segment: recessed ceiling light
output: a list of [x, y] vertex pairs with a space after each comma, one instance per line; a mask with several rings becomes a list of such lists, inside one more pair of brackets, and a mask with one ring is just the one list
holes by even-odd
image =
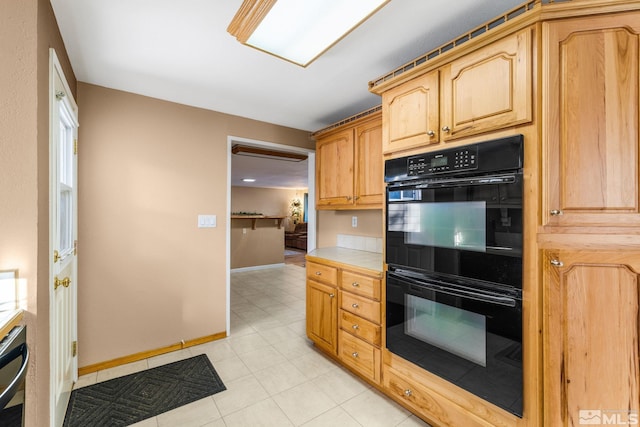
[[310, 63], [336, 43], [383, 6], [391, 0], [359, 0], [355, 1], [333, 0], [245, 0], [230, 24], [227, 30], [241, 42], [304, 67]]
[[242, 181], [245, 182], [252, 183], [250, 182], [255, 182], [256, 180], [257, 179], [249, 178], [243, 178]]

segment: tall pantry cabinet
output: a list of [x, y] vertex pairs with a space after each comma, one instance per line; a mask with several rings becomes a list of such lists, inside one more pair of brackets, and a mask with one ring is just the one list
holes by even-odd
[[544, 425], [577, 426], [597, 417], [603, 424], [610, 420], [625, 424], [637, 418], [640, 407], [639, 341], [640, 261], [639, 153], [640, 11], [555, 20], [543, 24], [542, 164], [542, 232], [538, 239], [543, 249], [544, 389]]

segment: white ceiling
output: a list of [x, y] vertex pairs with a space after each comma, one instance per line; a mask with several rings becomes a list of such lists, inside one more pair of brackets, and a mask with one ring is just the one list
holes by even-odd
[[225, 31], [243, 0], [51, 0], [52, 5], [77, 79], [84, 82], [308, 131], [315, 131], [344, 118], [380, 104], [380, 98], [368, 92], [368, 82], [524, 2], [520, 0], [392, 0], [373, 16], [307, 67], [303, 68], [243, 45]]

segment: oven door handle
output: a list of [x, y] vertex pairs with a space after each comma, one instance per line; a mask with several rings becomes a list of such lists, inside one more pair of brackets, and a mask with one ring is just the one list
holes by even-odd
[[463, 186], [484, 185], [511, 184], [516, 182], [516, 178], [515, 174], [509, 174], [505, 175], [499, 175], [474, 177], [443, 179], [437, 179], [418, 182], [411, 186], [416, 189], [432, 188], [455, 187]]
[[29, 353], [27, 344], [23, 343], [0, 357], [0, 369], [19, 357], [22, 356], [22, 363], [15, 377], [11, 381], [11, 382], [7, 387], [0, 395], [0, 409], [4, 408], [17, 392], [26, 375], [29, 358]]
[[478, 292], [468, 291], [452, 288], [445, 285], [441, 285], [405, 277], [400, 277], [390, 272], [391, 275], [400, 280], [408, 282], [427, 289], [463, 298], [509, 307], [516, 307], [516, 301], [514, 298], [503, 296], [499, 296]]

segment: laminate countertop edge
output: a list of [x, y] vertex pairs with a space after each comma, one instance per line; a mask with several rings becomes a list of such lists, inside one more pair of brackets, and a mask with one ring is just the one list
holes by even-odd
[[372, 273], [381, 275], [383, 272], [383, 261], [381, 253], [372, 252], [338, 247], [329, 247], [327, 248], [318, 248], [308, 253], [306, 257], [308, 261], [317, 261], [322, 262], [323, 260], [338, 264], [347, 267], [345, 268], [354, 267], [361, 269], [368, 270]]
[[14, 310], [11, 310], [0, 312], [0, 339], [7, 335], [10, 330], [14, 327], [21, 323], [24, 313], [23, 309], [18, 309]]

